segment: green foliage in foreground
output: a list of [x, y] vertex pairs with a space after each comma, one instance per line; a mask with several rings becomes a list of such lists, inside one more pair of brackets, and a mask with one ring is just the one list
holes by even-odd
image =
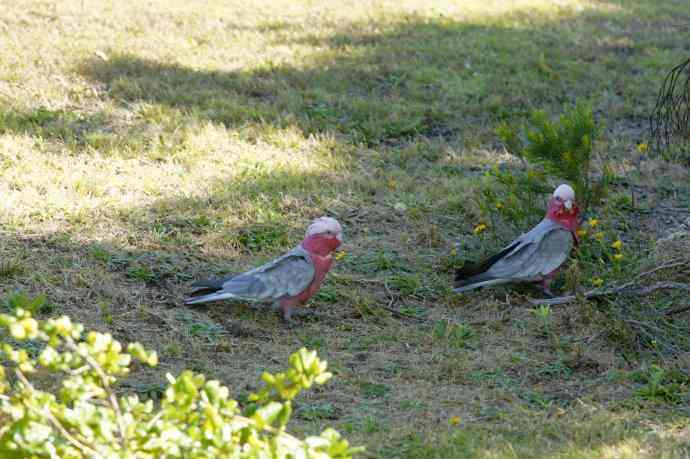
[[[320, 435], [300, 440], [285, 432], [292, 410], [291, 400], [314, 384], [323, 384], [331, 378], [326, 362], [304, 348], [290, 356], [286, 373], [263, 374], [264, 388], [249, 397], [250, 405], [242, 409], [229, 395], [228, 387], [187, 370], [177, 377], [167, 374], [169, 383], [159, 407], [134, 395], [117, 396], [114, 389], [117, 378], [128, 374], [133, 359], [150, 366], [157, 365], [157, 355], [137, 343], [129, 344], [126, 350], [111, 335], [95, 332], [85, 333], [82, 325], [73, 323], [67, 316], [39, 322], [24, 308], [16, 308], [13, 313], [0, 315], [3, 341], [0, 357], [14, 363], [0, 368], [0, 451], [1, 457], [70, 458], [96, 457], [107, 458], [148, 458], [171, 457], [200, 458], [230, 457], [235, 458], [349, 458], [361, 449], [351, 447], [335, 430], [328, 428]], [[59, 381], [60, 387], [56, 394], [40, 389], [40, 381]]]

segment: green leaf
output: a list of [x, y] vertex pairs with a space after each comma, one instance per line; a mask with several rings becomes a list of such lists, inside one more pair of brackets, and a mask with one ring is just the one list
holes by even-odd
[[[2, 352], [7, 360], [14, 361], [21, 372], [20, 380], [7, 381], [4, 368], [0, 366], [0, 414], [5, 423], [0, 429], [0, 454], [4, 457], [53, 457], [78, 458], [102, 455], [106, 457], [190, 457], [199, 458], [230, 457], [242, 450], [243, 457], [301, 457], [309, 450], [309, 457], [330, 458], [348, 458], [358, 450], [353, 448], [334, 431], [326, 430], [322, 435], [301, 440], [284, 433], [292, 414], [291, 399], [313, 384], [324, 384], [332, 375], [326, 371], [328, 362], [320, 360], [315, 352], [302, 349], [290, 356], [287, 372], [274, 374], [264, 373], [262, 379], [265, 385], [258, 394], [248, 397], [255, 402], [246, 409], [246, 417], [240, 414], [237, 401], [230, 398], [228, 388], [202, 375], [186, 370], [176, 377], [166, 373], [168, 384], [158, 408], [151, 401], [141, 402], [136, 394], [115, 395], [112, 391], [119, 375], [127, 374], [132, 358], [154, 366], [158, 355], [137, 343], [130, 343], [123, 354], [123, 345], [109, 334], [90, 331], [81, 342], [83, 327], [66, 317], [42, 321], [31, 318], [31, 310], [17, 307], [11, 315], [0, 315], [0, 325], [9, 329], [15, 338], [23, 340], [22, 346], [37, 343], [43, 347], [36, 357], [23, 348], [14, 349], [9, 343], [2, 344]], [[58, 397], [23, 382], [21, 378], [30, 378], [37, 364], [59, 381]], [[121, 450], [124, 424], [128, 440], [126, 456]], [[84, 443], [86, 451], [80, 451], [73, 446], [74, 438]], [[53, 428], [58, 422], [65, 430]], [[37, 303], [21, 300], [23, 305]], [[111, 400], [118, 400], [117, 410]], [[62, 435], [70, 431], [70, 439]]]

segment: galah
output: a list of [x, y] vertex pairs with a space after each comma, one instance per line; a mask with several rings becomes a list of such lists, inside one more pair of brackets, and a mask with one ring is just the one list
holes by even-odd
[[517, 282], [537, 282], [546, 294], [551, 295], [549, 286], [556, 271], [566, 260], [575, 242], [577, 244], [576, 232], [579, 221], [579, 210], [574, 201], [575, 195], [573, 188], [565, 183], [557, 187], [549, 201], [547, 213], [544, 219], [532, 229], [519, 237], [498, 253], [479, 263], [464, 266], [456, 271], [456, 285], [455, 292], [463, 292], [482, 287]]
[[253, 270], [240, 274], [218, 279], [200, 281], [193, 284], [192, 296], [184, 301], [189, 305], [228, 299], [253, 303], [269, 303], [281, 312], [284, 320], [290, 322], [294, 307], [303, 304], [318, 291], [333, 263], [333, 253], [342, 243], [342, 228], [338, 221], [329, 217], [320, 217], [312, 222], [308, 228], [304, 239], [299, 245], [282, 256]]

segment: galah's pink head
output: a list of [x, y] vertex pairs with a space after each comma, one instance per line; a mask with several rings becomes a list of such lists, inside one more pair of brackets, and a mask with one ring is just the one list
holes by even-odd
[[337, 249], [343, 243], [342, 228], [338, 221], [332, 218], [326, 216], [315, 219], [308, 228], [304, 239], [302, 245], [307, 251], [322, 255], [328, 255]]
[[580, 210], [575, 203], [575, 193], [572, 187], [566, 184], [562, 184], [557, 187], [548, 203], [548, 209], [546, 217], [553, 221], [562, 225], [571, 231], [575, 231], [578, 225]]

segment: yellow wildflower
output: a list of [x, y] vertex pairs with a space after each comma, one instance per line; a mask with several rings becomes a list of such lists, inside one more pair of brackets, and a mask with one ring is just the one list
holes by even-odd
[[496, 209], [501, 209], [503, 206], [503, 204], [499, 202], [500, 203], [496, 203], [495, 206]]
[[481, 233], [487, 229], [487, 225], [483, 223], [477, 224], [473, 231], [475, 235], [477, 235]]
[[591, 283], [596, 287], [600, 287], [603, 285], [604, 281], [599, 277], [595, 277], [591, 279]]
[[604, 237], [605, 233], [601, 231], [598, 232], [594, 234], [594, 238], [599, 241], [602, 241]]
[[637, 148], [640, 153], [646, 153], [648, 150], [648, 144], [646, 143], [642, 143], [638, 144]]
[[335, 256], [335, 259], [338, 261], [342, 260], [348, 254], [344, 251], [338, 251]]
[[581, 238], [587, 235], [587, 230], [585, 229], [579, 229], [576, 231], [576, 235]]
[[599, 224], [599, 220], [598, 219], [590, 218], [588, 222], [590, 226], [590, 227], [594, 228]]
[[619, 239], [616, 240], [616, 241], [612, 243], [611, 247], [615, 249], [620, 251], [623, 245], [621, 240]]
[[450, 255], [454, 257], [455, 255], [456, 257], [458, 253], [456, 248], [453, 248], [452, 250], [451, 248]]
[[624, 258], [624, 255], [621, 253], [616, 253], [613, 257], [614, 261], [619, 262]]
[[458, 416], [452, 416], [449, 420], [449, 424], [455, 426], [459, 425], [461, 422], [461, 418]]

